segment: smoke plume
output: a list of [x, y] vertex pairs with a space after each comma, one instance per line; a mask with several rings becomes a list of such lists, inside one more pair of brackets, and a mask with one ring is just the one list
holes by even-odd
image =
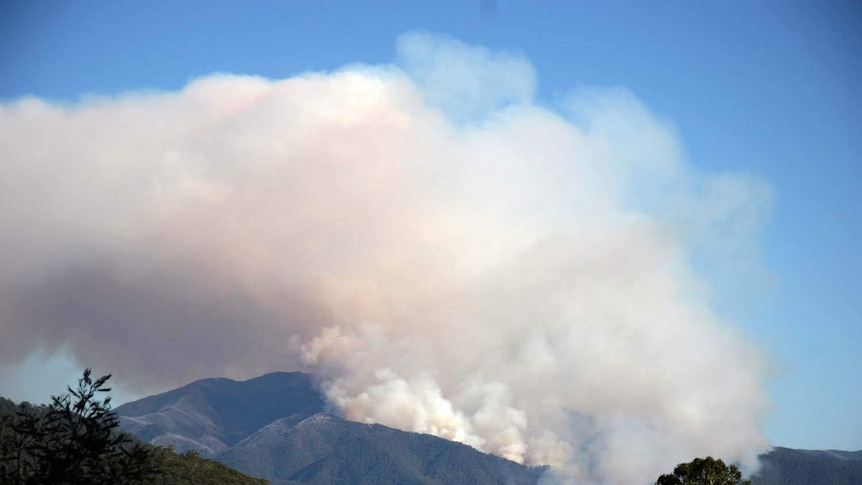
[[550, 108], [534, 101], [536, 73], [518, 54], [494, 52], [441, 37], [413, 34], [400, 38], [398, 65], [348, 67], [333, 73], [309, 73], [282, 80], [220, 74], [195, 80], [179, 92], [133, 92], [111, 97], [89, 96], [68, 104], [28, 97], [0, 105], [0, 368], [12, 366], [36, 352], [68, 351], [81, 362], [98, 363], [141, 389], [161, 389], [212, 375], [247, 378], [272, 370], [314, 371], [332, 409], [351, 419], [437, 435], [527, 464], [549, 464], [577, 483], [643, 483], [695, 456], [712, 455], [751, 465], [767, 446], [757, 423], [768, 405], [763, 385], [764, 364], [760, 354], [712, 309], [708, 284], [694, 272], [690, 254], [703, 236], [747, 245], [770, 206], [770, 188], [746, 174], [703, 174], [688, 165], [675, 129], [622, 88], [581, 90]]

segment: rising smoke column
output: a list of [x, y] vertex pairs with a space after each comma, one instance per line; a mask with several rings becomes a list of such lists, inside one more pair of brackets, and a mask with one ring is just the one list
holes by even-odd
[[710, 454], [751, 465], [767, 446], [757, 423], [767, 407], [761, 355], [710, 307], [708, 285], [693, 271], [689, 256], [697, 235], [707, 234], [746, 246], [768, 209], [770, 193], [765, 183], [745, 174], [702, 175], [687, 164], [675, 130], [623, 89], [581, 90], [553, 109], [534, 102], [535, 72], [523, 57], [464, 45], [451, 39], [414, 34], [399, 40], [399, 66], [354, 66], [332, 73], [310, 73], [283, 80], [217, 74], [194, 81], [181, 91], [86, 98], [70, 106], [29, 98], [6, 102], [0, 112], [0, 368], [16, 364], [35, 351], [66, 349], [81, 361], [108, 368], [142, 388], [162, 388], [213, 375], [245, 378], [275, 370], [305, 369], [317, 373], [331, 407], [348, 418], [442, 436], [527, 464], [550, 464], [578, 483], [640, 483], [696, 455]]

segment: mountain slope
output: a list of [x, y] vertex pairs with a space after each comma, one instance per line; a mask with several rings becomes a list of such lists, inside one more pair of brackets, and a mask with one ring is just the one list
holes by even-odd
[[321, 413], [298, 422], [294, 419], [287, 418], [274, 422], [239, 444], [217, 455], [216, 459], [236, 468], [269, 480], [274, 484], [299, 482], [309, 484], [354, 483], [449, 484], [453, 483], [526, 485], [537, 483], [544, 469], [525, 467], [499, 457], [482, 453], [468, 446], [428, 435], [405, 432], [383, 426], [351, 422], [329, 415]]
[[206, 379], [194, 382], [178, 389], [125, 404], [115, 408], [121, 419], [121, 428], [153, 444], [173, 447], [179, 451], [195, 450], [201, 454], [209, 457], [247, 437], [262, 427], [282, 417], [296, 415], [307, 417], [324, 409], [323, 397], [312, 387], [311, 376], [306, 374], [281, 372], [269, 374], [245, 381], [235, 381], [224, 378]]
[[752, 482], [756, 485], [812, 485], [816, 484], [843, 485], [862, 485], [862, 451], [851, 452], [828, 450], [798, 450], [779, 447], [761, 458], [762, 468], [758, 474], [753, 477]]
[[[181, 388], [117, 407], [122, 428], [153, 444], [171, 445], [179, 451], [195, 450], [250, 475], [270, 480], [273, 485], [346, 483], [359, 484], [415, 484], [428, 485], [462, 483], [478, 484], [537, 484], [544, 468], [525, 467], [498, 457], [482, 453], [470, 447], [431, 436], [405, 432], [383, 426], [351, 422], [324, 413], [323, 398], [313, 385], [311, 376], [300, 373], [273, 373], [242, 382], [222, 378], [201, 380]], [[862, 452], [814, 451], [777, 448], [762, 457], [763, 467], [753, 479], [754, 485], [862, 485]]]
[[193, 452], [179, 454], [165, 448], [157, 447], [154, 451], [154, 458], [160, 473], [147, 481], [152, 485], [267, 485], [266, 480], [249, 476], [238, 471], [220, 462], [198, 456]]
[[537, 483], [544, 469], [526, 467], [463, 445], [432, 436], [406, 432], [383, 426], [356, 423], [323, 413], [323, 397], [313, 388], [311, 376], [299, 373], [275, 373], [242, 382], [222, 378], [201, 380], [178, 389], [119, 406], [116, 410], [120, 417], [122, 428], [153, 444], [170, 445], [179, 451], [195, 450], [250, 475], [270, 480], [275, 484], [310, 483], [428, 484], [458, 483], [527, 485]]

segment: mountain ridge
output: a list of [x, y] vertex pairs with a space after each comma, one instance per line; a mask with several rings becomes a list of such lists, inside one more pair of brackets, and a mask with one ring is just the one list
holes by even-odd
[[[403, 431], [381, 425], [352, 422], [326, 412], [322, 395], [314, 388], [312, 375], [296, 372], [278, 372], [243, 381], [220, 378], [203, 379], [179, 388], [116, 407], [121, 428], [150, 443], [171, 446], [181, 451], [193, 450], [252, 476], [267, 479], [274, 485], [346, 483], [398, 483], [432, 485], [450, 483], [535, 485], [546, 467], [528, 467], [439, 437]], [[239, 415], [242, 422], [232, 422]]]
[[[122, 428], [149, 443], [173, 447], [180, 451], [194, 450], [249, 475], [269, 480], [273, 485], [348, 483], [384, 484], [389, 483], [430, 485], [454, 483], [524, 485], [536, 485], [548, 467], [527, 467], [500, 457], [481, 452], [463, 444], [428, 435], [403, 431], [381, 425], [352, 422], [326, 412], [324, 398], [314, 386], [314, 376], [299, 372], [275, 372], [244, 381], [221, 378], [202, 379], [179, 388], [116, 407]], [[762, 467], [752, 478], [753, 485], [862, 485], [862, 451], [804, 450], [777, 447], [761, 457]]]
[[299, 413], [310, 415], [324, 410], [323, 396], [313, 388], [311, 375], [297, 372], [275, 372], [244, 381], [221, 378], [202, 379], [176, 389], [121, 405], [116, 408], [123, 429], [151, 443], [166, 446], [170, 445], [181, 451], [195, 450], [205, 456], [210, 457], [240, 441], [262, 427], [279, 418]]
[[820, 450], [804, 450], [776, 447], [771, 452], [761, 456], [761, 469], [752, 478], [753, 485], [862, 485], [862, 451]]

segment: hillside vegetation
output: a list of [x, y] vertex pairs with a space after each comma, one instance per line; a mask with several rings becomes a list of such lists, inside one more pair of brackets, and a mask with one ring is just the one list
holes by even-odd
[[251, 477], [240, 472], [222, 463], [199, 456], [196, 452], [192, 451], [185, 453], [175, 453], [172, 448], [154, 447], [154, 463], [158, 473], [149, 479], [147, 483], [155, 485], [267, 485], [267, 480]]
[[780, 447], [761, 457], [762, 469], [752, 479], [753, 485], [815, 485], [819, 484], [838, 485], [862, 485], [862, 451], [853, 452], [830, 450], [799, 450]]
[[178, 455], [173, 449], [149, 445], [118, 429], [120, 419], [110, 408], [110, 397], [100, 401], [97, 396], [110, 390], [104, 386], [110, 375], [93, 381], [88, 368], [76, 389], [69, 387], [67, 393], [52, 397], [52, 402], [44, 405], [32, 405], [28, 403], [16, 403], [0, 396], [0, 483], [7, 485], [88, 485], [102, 484], [121, 485], [153, 484], [162, 485], [265, 485], [268, 481], [247, 476], [223, 464], [201, 457], [194, 451]]

